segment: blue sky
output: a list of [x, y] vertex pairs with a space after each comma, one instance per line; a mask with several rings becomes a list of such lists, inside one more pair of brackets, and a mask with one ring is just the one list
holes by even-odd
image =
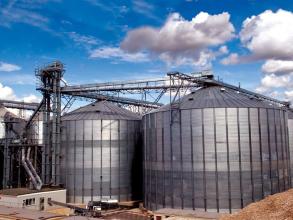
[[[35, 96], [41, 96], [35, 91], [36, 85], [34, 74], [34, 69], [38, 66], [57, 59], [66, 64], [65, 80], [71, 84], [86, 83], [125, 79], [150, 78], [163, 76], [166, 72], [174, 70], [189, 72], [207, 69], [212, 69], [215, 75], [227, 82], [234, 84], [240, 82], [243, 87], [284, 99], [292, 99], [293, 95], [291, 75], [293, 71], [293, 57], [289, 50], [293, 42], [292, 28], [293, 18], [293, 3], [288, 0], [236, 0], [158, 0], [154, 1], [138, 0], [123, 1], [85, 0], [0, 0], [0, 84], [0, 98], [9, 98], [30, 100], [35, 100]], [[288, 48], [287, 52], [281, 49]]]

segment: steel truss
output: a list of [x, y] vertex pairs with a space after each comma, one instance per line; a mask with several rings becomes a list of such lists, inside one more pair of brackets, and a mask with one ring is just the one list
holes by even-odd
[[[213, 76], [210, 72], [201, 72], [188, 74], [184, 74], [179, 72], [170, 72], [164, 77], [154, 79], [121, 81], [113, 82], [75, 85], [66, 85], [62, 79], [64, 72], [64, 66], [61, 62], [57, 61], [36, 70], [36, 75], [39, 81], [37, 89], [42, 93], [43, 97], [42, 102], [38, 104], [27, 105], [22, 103], [3, 102], [5, 105], [16, 106], [16, 108], [26, 107], [26, 109], [35, 110], [33, 114], [27, 123], [26, 128], [31, 127], [35, 118], [41, 113], [43, 117], [43, 142], [41, 154], [41, 171], [42, 181], [46, 184], [60, 185], [60, 151], [61, 115], [67, 112], [71, 107], [76, 99], [80, 99], [100, 101], [105, 100], [116, 103], [135, 112], [144, 113], [162, 106], [162, 100], [166, 105], [169, 101], [170, 107], [170, 119], [171, 125], [180, 121], [179, 106], [175, 101], [191, 91], [206, 86], [216, 85], [231, 89], [249, 96], [281, 106], [286, 107], [290, 106], [288, 102], [284, 102], [237, 87], [232, 85], [215, 80]], [[63, 104], [63, 109], [60, 108]]]

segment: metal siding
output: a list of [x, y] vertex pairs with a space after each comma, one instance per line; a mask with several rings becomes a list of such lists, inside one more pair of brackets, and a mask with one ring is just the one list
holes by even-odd
[[[231, 212], [260, 199], [273, 192], [284, 190], [289, 183], [285, 181], [288, 168], [286, 151], [290, 149], [286, 143], [286, 115], [284, 110], [260, 108], [205, 108], [201, 109], [184, 109], [179, 111], [180, 121], [170, 121], [170, 111], [158, 111], [145, 115], [143, 119], [145, 124], [144, 131], [145, 144], [144, 153], [144, 201], [146, 207], [153, 210], [164, 207], [183, 209], [201, 209]], [[289, 132], [293, 127], [293, 123], [289, 121]], [[293, 134], [289, 140], [293, 141]], [[278, 182], [281, 184], [279, 189]]]
[[67, 170], [63, 181], [68, 191], [68, 202], [82, 203], [86, 203], [91, 200], [98, 200], [102, 198], [110, 198], [122, 200], [130, 200], [132, 196], [132, 192], [131, 181], [135, 149], [139, 135], [140, 122], [135, 120], [78, 120], [76, 121], [63, 121], [64, 129], [64, 141], [62, 141], [62, 170]]

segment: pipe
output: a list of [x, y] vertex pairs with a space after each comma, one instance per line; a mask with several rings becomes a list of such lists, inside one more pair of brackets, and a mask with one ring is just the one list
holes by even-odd
[[29, 146], [27, 153], [26, 161], [29, 166], [29, 167], [31, 171], [34, 176], [35, 179], [37, 183], [36, 189], [40, 190], [43, 184], [40, 177], [39, 176], [36, 171], [31, 162], [29, 158], [30, 158], [30, 152], [31, 148]]
[[30, 160], [29, 161], [30, 153], [30, 146], [27, 151], [27, 157], [25, 157], [25, 150], [23, 147], [22, 152], [22, 164], [24, 167], [29, 176], [34, 188], [38, 190], [40, 190], [43, 184], [40, 178], [34, 168]]
[[24, 167], [29, 176], [32, 183], [35, 189], [36, 187], [37, 189], [37, 185], [38, 185], [35, 178], [34, 177], [31, 171], [30, 170], [30, 169], [27, 164], [25, 156], [25, 150], [23, 147], [22, 152], [22, 164]]

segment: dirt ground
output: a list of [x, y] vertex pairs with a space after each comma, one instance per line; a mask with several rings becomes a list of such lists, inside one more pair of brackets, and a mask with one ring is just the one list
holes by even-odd
[[249, 205], [237, 213], [229, 215], [225, 215], [220, 218], [220, 220], [293, 220], [293, 188], [285, 192], [279, 193], [269, 196], [262, 200], [258, 202], [253, 203]]

